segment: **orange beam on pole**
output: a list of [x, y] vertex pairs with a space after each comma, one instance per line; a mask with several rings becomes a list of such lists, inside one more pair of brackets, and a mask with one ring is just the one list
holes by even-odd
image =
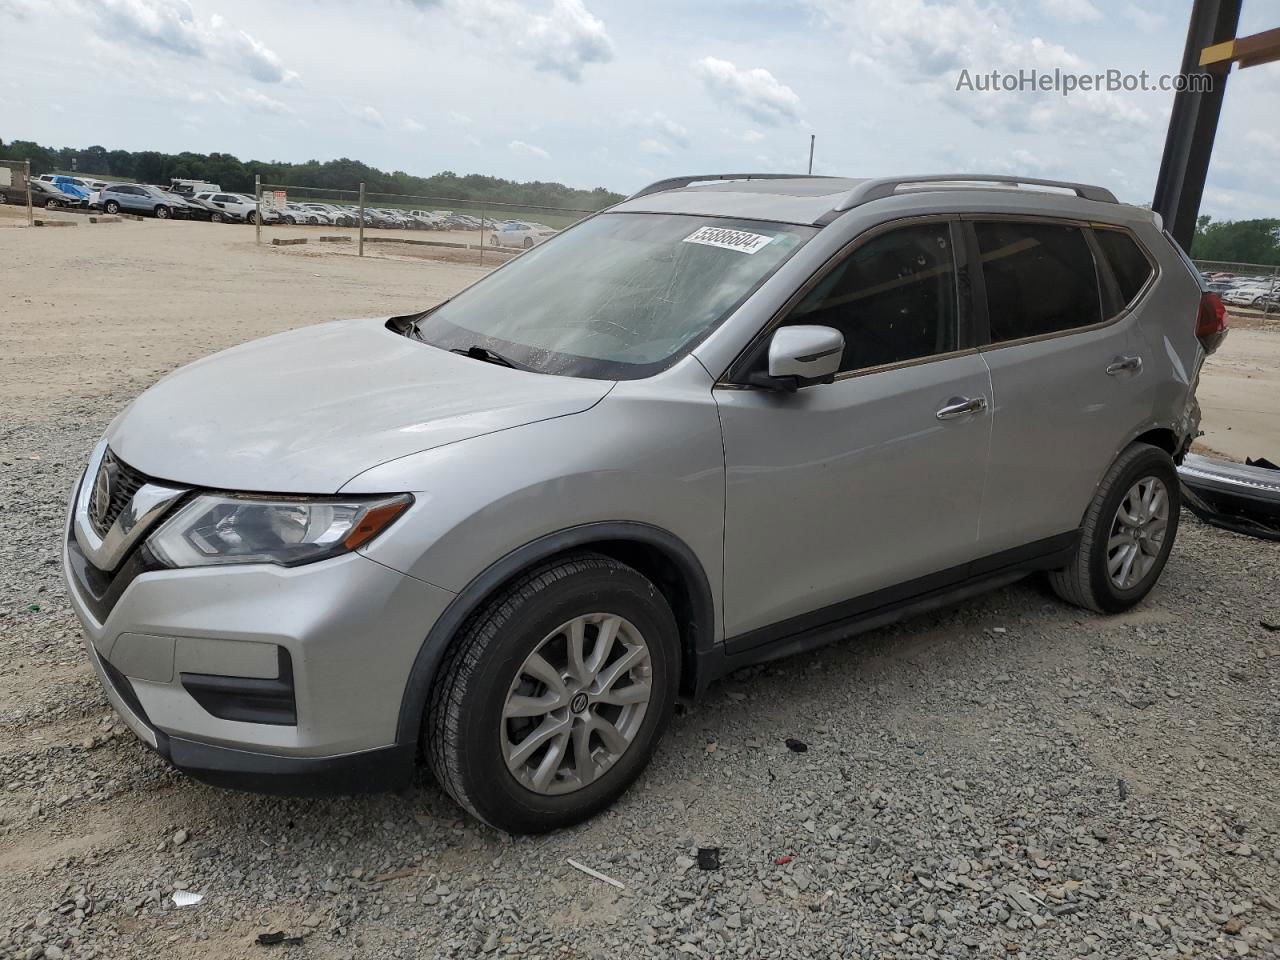
[[1280, 28], [1276, 28], [1241, 38], [1237, 38], [1203, 48], [1199, 60], [1200, 66], [1211, 69], [1228, 70], [1234, 62], [1243, 68], [1280, 60]]

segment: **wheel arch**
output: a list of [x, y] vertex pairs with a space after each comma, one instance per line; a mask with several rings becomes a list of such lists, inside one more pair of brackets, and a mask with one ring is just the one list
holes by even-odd
[[1157, 427], [1145, 431], [1134, 437], [1122, 448], [1121, 453], [1130, 446], [1136, 443], [1145, 443], [1163, 450], [1172, 457], [1176, 457], [1179, 444], [1177, 436], [1174, 430], [1166, 427]]
[[664, 529], [640, 522], [618, 521], [587, 523], [544, 536], [514, 550], [485, 569], [457, 594], [432, 626], [416, 656], [402, 696], [397, 726], [396, 743], [402, 746], [418, 744], [434, 678], [444, 653], [468, 618], [504, 586], [534, 566], [563, 555], [585, 551], [601, 553], [635, 568], [656, 586], [672, 608], [681, 635], [681, 693], [691, 695], [698, 690], [697, 664], [700, 656], [714, 647], [715, 609], [710, 583], [696, 555], [684, 541]]

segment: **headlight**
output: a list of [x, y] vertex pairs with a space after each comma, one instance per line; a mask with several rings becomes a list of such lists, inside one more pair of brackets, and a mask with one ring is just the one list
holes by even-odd
[[198, 496], [169, 519], [147, 542], [151, 550], [166, 567], [187, 567], [234, 563], [269, 563], [290, 566], [317, 561], [354, 550], [374, 538], [414, 501], [410, 495], [365, 499], [296, 498], [290, 499], [206, 494]]

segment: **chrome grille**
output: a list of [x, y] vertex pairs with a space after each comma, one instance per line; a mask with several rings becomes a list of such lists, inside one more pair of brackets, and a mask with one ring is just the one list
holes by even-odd
[[100, 537], [105, 537], [125, 507], [129, 505], [137, 491], [149, 478], [122, 462], [108, 449], [104, 455], [100, 470], [107, 470], [111, 476], [109, 504], [104, 515], [97, 511], [97, 489], [91, 493], [89, 515], [94, 529]]

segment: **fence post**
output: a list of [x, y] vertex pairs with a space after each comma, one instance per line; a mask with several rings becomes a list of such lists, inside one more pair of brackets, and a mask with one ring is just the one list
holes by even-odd
[[364, 245], [365, 203], [365, 184], [362, 180], [359, 185], [359, 221], [358, 244], [358, 256], [363, 257]]
[[28, 227], [34, 226], [33, 208], [30, 181], [30, 171], [31, 167], [30, 160], [28, 159], [24, 161], [24, 181], [26, 198], [27, 214]]
[[484, 249], [484, 235], [485, 213], [485, 208], [482, 202], [480, 209], [481, 216], [480, 219], [481, 223], [480, 230], [480, 251], [479, 262], [481, 266], [483, 265]]
[[261, 239], [261, 224], [262, 220], [261, 209], [261, 178], [260, 174], [255, 174], [255, 243], [260, 245]]

